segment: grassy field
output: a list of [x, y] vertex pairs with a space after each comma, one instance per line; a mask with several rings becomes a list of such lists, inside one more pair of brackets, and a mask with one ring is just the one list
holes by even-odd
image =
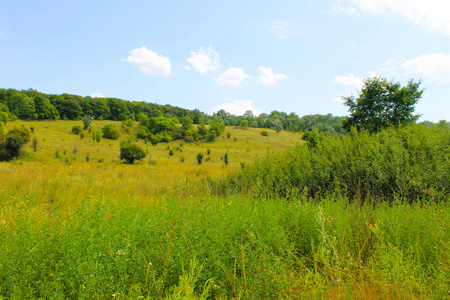
[[[105, 140], [94, 142], [89, 135], [82, 139], [71, 132], [72, 127], [81, 123], [68, 121], [42, 122], [15, 122], [7, 123], [7, 128], [20, 125], [33, 126], [38, 143], [37, 152], [33, 151], [31, 142], [25, 147], [26, 155], [18, 160], [0, 165], [0, 299], [310, 299], [445, 299], [450, 297], [450, 242], [446, 234], [450, 218], [450, 211], [445, 203], [425, 202], [412, 205], [396, 202], [375, 207], [369, 204], [349, 203], [347, 199], [333, 195], [311, 202], [301, 193], [287, 201], [274, 196], [265, 198], [235, 193], [227, 196], [211, 195], [208, 178], [219, 178], [239, 171], [242, 166], [278, 153], [300, 142], [301, 135], [284, 132], [270, 132], [268, 137], [261, 136], [258, 129], [243, 130], [230, 128], [215, 143], [183, 144], [179, 141], [155, 146], [141, 142], [149, 154], [142, 163], [131, 165], [118, 163], [119, 143], [126, 135], [117, 141]], [[110, 121], [93, 121], [93, 129], [98, 130]], [[202, 165], [197, 164], [196, 155], [201, 151], [206, 155]], [[229, 153], [230, 164], [226, 167], [221, 157]], [[169, 157], [169, 148], [176, 154]]]

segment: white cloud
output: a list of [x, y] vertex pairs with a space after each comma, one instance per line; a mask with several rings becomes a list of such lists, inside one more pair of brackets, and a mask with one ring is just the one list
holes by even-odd
[[442, 32], [450, 36], [450, 19], [447, 14], [450, 10], [450, 1], [446, 0], [360, 0], [336, 0], [336, 2], [333, 6], [333, 11], [341, 11], [349, 13], [359, 12], [371, 15], [402, 15], [409, 19], [409, 20], [423, 28], [438, 32]]
[[330, 101], [332, 102], [342, 103], [345, 101], [341, 98], [335, 98]]
[[411, 59], [404, 62], [403, 65], [406, 75], [417, 74], [423, 74], [427, 79], [438, 82], [443, 83], [450, 83], [450, 54], [440, 53], [433, 54], [423, 55], [416, 58]]
[[238, 86], [245, 80], [251, 77], [244, 73], [245, 72], [243, 68], [232, 67], [227, 70], [223, 73], [219, 75], [219, 78], [215, 79], [219, 85], [223, 85]]
[[104, 96], [100, 93], [94, 93], [90, 95], [90, 97], [95, 98], [105, 98], [105, 96]]
[[224, 110], [234, 115], [242, 115], [248, 110], [252, 111], [254, 115], [259, 115], [260, 113], [253, 105], [253, 100], [235, 100], [234, 102], [226, 103], [217, 106], [210, 109], [209, 114], [211, 114], [218, 111], [223, 109]]
[[277, 37], [286, 39], [287, 38], [291, 38], [299, 34], [292, 28], [295, 24], [295, 23], [285, 21], [277, 20], [271, 23], [270, 31], [273, 35]]
[[[352, 75], [354, 74], [350, 74], [347, 76], [339, 76], [335, 77], [332, 81], [339, 84], [350, 86], [355, 86], [359, 91], [362, 87], [364, 78], [362, 78]], [[377, 77], [378, 75], [373, 71], [369, 71], [368, 73], [369, 77]]]
[[271, 85], [276, 83], [280, 80], [289, 78], [284, 74], [278, 73], [280, 74], [275, 74], [271, 68], [266, 68], [262, 66], [259, 66], [258, 69], [261, 74], [258, 77], [261, 83], [265, 85]]
[[169, 59], [152, 51], [144, 46], [140, 48], [131, 50], [131, 54], [124, 60], [137, 65], [143, 73], [153, 75], [159, 75], [166, 76], [170, 74], [171, 70], [171, 63]]
[[190, 52], [191, 56], [187, 60], [192, 66], [195, 70], [201, 73], [206, 73], [204, 72], [216, 70], [220, 67], [219, 55], [212, 47], [208, 47], [205, 51], [201, 46], [197, 52], [193, 51]]
[[336, 83], [345, 85], [350, 86], [354, 86], [358, 89], [360, 89], [362, 87], [363, 83], [362, 84], [363, 79], [359, 77], [354, 76], [353, 74], [349, 74], [348, 76], [338, 76], [332, 80], [332, 81]]

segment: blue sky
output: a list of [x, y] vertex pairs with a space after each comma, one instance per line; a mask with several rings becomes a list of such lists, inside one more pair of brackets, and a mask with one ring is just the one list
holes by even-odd
[[47, 93], [67, 93], [169, 104], [210, 113], [222, 108], [234, 114], [241, 114], [249, 109], [257, 113], [269, 113], [274, 110], [296, 113], [300, 116], [314, 114], [347, 115], [347, 110], [339, 97], [357, 93], [363, 79], [376, 75], [405, 84], [409, 79], [422, 80], [423, 96], [415, 111], [423, 116], [420, 120], [450, 120], [450, 0], [377, 0], [269, 1], [260, 0], [234, 1], [197, 0], [185, 1], [99, 1], [72, 0], [10, 1], [0, 0], [0, 88], [32, 89]]

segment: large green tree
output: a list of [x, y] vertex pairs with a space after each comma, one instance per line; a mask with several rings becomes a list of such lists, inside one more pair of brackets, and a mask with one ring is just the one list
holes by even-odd
[[406, 86], [402, 87], [399, 83], [389, 82], [385, 79], [380, 77], [373, 77], [363, 81], [363, 87], [356, 98], [352, 95], [348, 97], [343, 97], [344, 103], [349, 108], [350, 116], [344, 120], [343, 126], [347, 130], [354, 126], [359, 129], [363, 128], [373, 132], [392, 126], [397, 126], [402, 124], [413, 123], [418, 119], [419, 115], [414, 115], [415, 106], [420, 99], [423, 91], [419, 89], [421, 81], [413, 82], [411, 79]]

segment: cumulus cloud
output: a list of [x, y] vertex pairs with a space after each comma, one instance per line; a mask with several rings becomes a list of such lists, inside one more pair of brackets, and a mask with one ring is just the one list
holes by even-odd
[[[336, 83], [349, 86], [353, 86], [357, 88], [359, 90], [362, 88], [364, 79], [353, 75], [354, 74], [350, 74], [347, 76], [339, 76], [335, 77], [332, 81]], [[368, 73], [369, 77], [377, 77], [378, 75], [373, 71], [369, 71]]]
[[[217, 70], [220, 66], [219, 58], [219, 54], [210, 46], [205, 50], [201, 46], [197, 52], [193, 51], [190, 51], [191, 57], [186, 60], [191, 64], [192, 68], [201, 73], [205, 73], [209, 71]], [[190, 66], [185, 66], [185, 69], [190, 69]]]
[[427, 79], [438, 82], [443, 83], [450, 83], [450, 54], [440, 53], [424, 55], [412, 59], [404, 62], [403, 65], [406, 75], [417, 74], [423, 74]]
[[350, 13], [356, 13], [358, 12], [371, 15], [401, 15], [405, 17], [422, 28], [444, 33], [450, 36], [450, 19], [447, 14], [450, 10], [450, 1], [446, 0], [379, 0], [375, 1], [371, 0], [337, 0], [333, 5], [333, 11], [340, 11]]
[[287, 79], [288, 77], [284, 74], [278, 73], [280, 74], [275, 74], [272, 69], [273, 68], [266, 68], [262, 66], [258, 66], [258, 70], [260, 74], [258, 77], [261, 83], [265, 85], [270, 85], [274, 84], [283, 79]]
[[165, 76], [169, 75], [171, 71], [171, 63], [169, 58], [165, 57], [154, 52], [144, 46], [140, 48], [131, 50], [131, 54], [124, 60], [134, 64], [138, 66], [143, 73], [158, 76], [158, 75]]
[[94, 93], [90, 95], [90, 97], [95, 98], [105, 98], [105, 96], [104, 96], [100, 93]]
[[350, 74], [347, 76], [338, 76], [331, 81], [341, 84], [351, 86], [355, 86], [359, 89], [361, 88], [363, 79], [359, 77], [352, 75], [354, 74]]
[[217, 106], [210, 109], [208, 113], [211, 114], [218, 111], [223, 109], [223, 110], [237, 116], [246, 114], [244, 113], [249, 110], [253, 112], [254, 115], [259, 115], [260, 113], [253, 105], [253, 100], [235, 100], [234, 102], [226, 103]]
[[272, 23], [270, 27], [270, 32], [276, 37], [285, 39], [294, 37], [298, 34], [293, 28], [295, 24], [295, 23], [285, 21], [277, 20], [273, 22]]
[[245, 72], [243, 68], [233, 67], [227, 70], [221, 74], [220, 73], [219, 78], [215, 79], [216, 81], [219, 85], [240, 86], [243, 81], [251, 77], [244, 73]]

